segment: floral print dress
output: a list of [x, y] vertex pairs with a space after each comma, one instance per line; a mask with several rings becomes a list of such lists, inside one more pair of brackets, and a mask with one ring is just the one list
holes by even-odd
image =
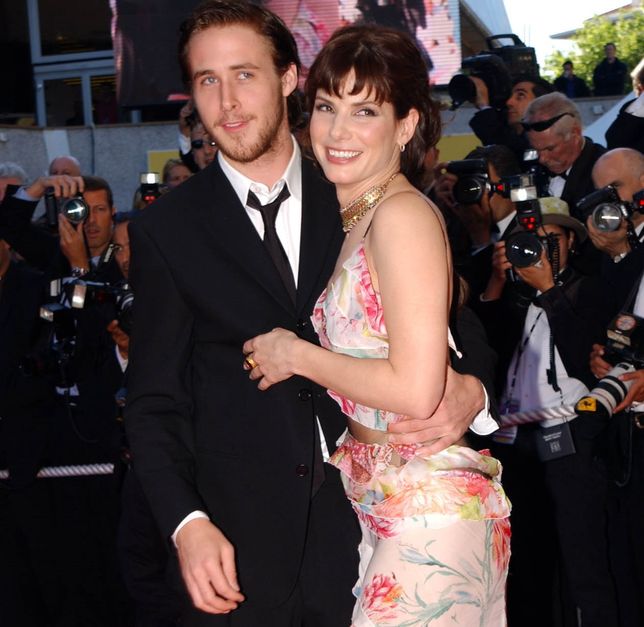
[[[500, 483], [501, 466], [487, 451], [477, 452], [466, 447], [452, 446], [440, 453], [424, 457], [417, 454], [415, 445], [363, 444], [345, 431], [330, 462], [341, 470], [346, 493], [359, 519], [361, 531], [359, 578], [353, 590], [357, 600], [353, 615], [353, 627], [391, 626], [400, 627], [423, 625], [436, 626], [499, 627], [505, 625], [505, 588], [510, 552], [510, 507]], [[388, 340], [380, 299], [372, 283], [363, 242], [345, 262], [339, 275], [320, 296], [311, 318], [322, 344], [327, 349], [362, 358], [387, 358]], [[386, 430], [388, 422], [400, 420], [403, 416], [359, 405], [329, 390], [347, 416], [372, 429]]]

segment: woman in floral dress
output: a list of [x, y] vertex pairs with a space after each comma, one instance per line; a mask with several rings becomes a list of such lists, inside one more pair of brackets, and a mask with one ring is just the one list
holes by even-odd
[[439, 140], [440, 115], [430, 96], [426, 68], [413, 42], [401, 32], [372, 26], [351, 26], [336, 32], [318, 56], [309, 73], [306, 89], [311, 114], [310, 137], [313, 152], [328, 179], [335, 184], [346, 236], [333, 277], [319, 299], [312, 318], [322, 347], [307, 342], [280, 328], [246, 342], [247, 368], [262, 390], [296, 374], [323, 384], [347, 416], [348, 428], [330, 461], [342, 471], [344, 487], [361, 524], [360, 567], [353, 626], [454, 625], [492, 627], [505, 625], [505, 583], [509, 558], [509, 505], [500, 484], [500, 464], [487, 454], [456, 444], [436, 454], [424, 455], [420, 446], [391, 444], [385, 431], [390, 422], [433, 415], [444, 393], [449, 348], [456, 350], [447, 325], [451, 299], [451, 262], [444, 226], [437, 210], [413, 185], [421, 176], [425, 152]]

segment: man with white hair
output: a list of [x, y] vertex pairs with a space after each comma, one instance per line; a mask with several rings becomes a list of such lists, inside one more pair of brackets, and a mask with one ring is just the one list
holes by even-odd
[[576, 203], [586, 195], [594, 190], [591, 178], [592, 166], [605, 151], [604, 147], [583, 136], [581, 116], [578, 107], [562, 93], [554, 92], [534, 99], [527, 108], [522, 124], [532, 147], [537, 150], [540, 164], [549, 170], [549, 192], [551, 196], [560, 197], [568, 203], [571, 215], [583, 220], [583, 216], [578, 216], [576, 212]]
[[81, 175], [81, 171], [80, 162], [74, 157], [70, 155], [63, 155], [55, 157], [50, 163], [49, 168], [49, 176], [58, 175], [64, 175], [77, 177]]
[[0, 202], [2, 202], [8, 185], [23, 185], [27, 179], [27, 175], [24, 169], [18, 164], [14, 162], [0, 162]]

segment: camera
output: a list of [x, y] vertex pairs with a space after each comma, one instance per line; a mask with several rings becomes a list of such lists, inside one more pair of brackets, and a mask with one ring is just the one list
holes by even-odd
[[[612, 232], [618, 230], [623, 220], [630, 220], [635, 208], [632, 203], [625, 202], [620, 199], [616, 189], [612, 185], [608, 185], [600, 189], [594, 191], [582, 198], [577, 204], [577, 208], [580, 213], [586, 219], [589, 215], [593, 224], [598, 230], [605, 232]], [[638, 211], [644, 212], [641, 206], [637, 206]]]
[[608, 418], [612, 415], [616, 406], [623, 401], [633, 382], [619, 380], [620, 375], [644, 368], [644, 319], [627, 312], [620, 312], [610, 324], [607, 330], [607, 337], [603, 359], [614, 366], [609, 373], [585, 396], [576, 403], [575, 410], [580, 414], [593, 414]]
[[129, 335], [132, 328], [132, 308], [134, 300], [134, 295], [126, 281], [114, 285], [104, 282], [84, 281], [80, 279], [67, 284], [66, 288], [72, 308], [77, 309], [83, 309], [92, 302], [105, 310], [105, 318], [107, 323], [114, 319], [118, 320], [119, 325], [124, 332]]
[[89, 215], [90, 209], [80, 192], [71, 198], [58, 200], [54, 193], [53, 188], [48, 188], [45, 193], [45, 206], [48, 225], [53, 228], [57, 226], [57, 217], [59, 213], [63, 214], [68, 221], [73, 225], [77, 225], [85, 221]]
[[[517, 220], [523, 231], [510, 235], [506, 241], [506, 257], [513, 267], [522, 268], [530, 267], [538, 263], [545, 248], [548, 257], [551, 261], [555, 272], [558, 272], [558, 244], [556, 236], [551, 233], [541, 237], [536, 234], [537, 229], [542, 225], [542, 219], [540, 206], [538, 198], [517, 202]], [[532, 185], [527, 188], [520, 188], [519, 194], [532, 193]]]
[[160, 175], [156, 172], [144, 172], [140, 174], [140, 183], [134, 195], [133, 206], [133, 210], [142, 210], [151, 204], [167, 191], [167, 187], [161, 183]]
[[[526, 47], [519, 37], [513, 34], [502, 34], [486, 38], [488, 49], [476, 55], [464, 58], [462, 62], [463, 74], [455, 75], [448, 85], [448, 91], [453, 103], [451, 109], [455, 110], [466, 102], [476, 102], [476, 87], [469, 77], [480, 78], [487, 86], [491, 106], [498, 109], [503, 107], [511, 94], [512, 84], [512, 77], [522, 75], [538, 77], [539, 71], [534, 48]], [[509, 39], [512, 43], [506, 46], [501, 43], [501, 39]]]
[[491, 189], [489, 181], [488, 168], [486, 161], [482, 159], [464, 159], [449, 162], [446, 167], [446, 171], [457, 176], [458, 179], [453, 188], [453, 194], [457, 203], [462, 204], [472, 204], [480, 201], [484, 193], [488, 193]]

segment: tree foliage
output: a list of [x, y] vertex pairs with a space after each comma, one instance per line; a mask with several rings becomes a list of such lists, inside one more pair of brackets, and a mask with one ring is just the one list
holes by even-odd
[[617, 57], [627, 65], [630, 73], [644, 56], [644, 9], [638, 8], [627, 8], [620, 11], [614, 21], [605, 17], [596, 16], [585, 22], [572, 38], [576, 45], [574, 50], [567, 54], [557, 51], [547, 57], [545, 63], [545, 72], [555, 77], [561, 74], [563, 62], [568, 58], [573, 62], [576, 75], [582, 77], [592, 88], [592, 77], [594, 68], [604, 57], [604, 44], [611, 42], [615, 43], [617, 50]]

